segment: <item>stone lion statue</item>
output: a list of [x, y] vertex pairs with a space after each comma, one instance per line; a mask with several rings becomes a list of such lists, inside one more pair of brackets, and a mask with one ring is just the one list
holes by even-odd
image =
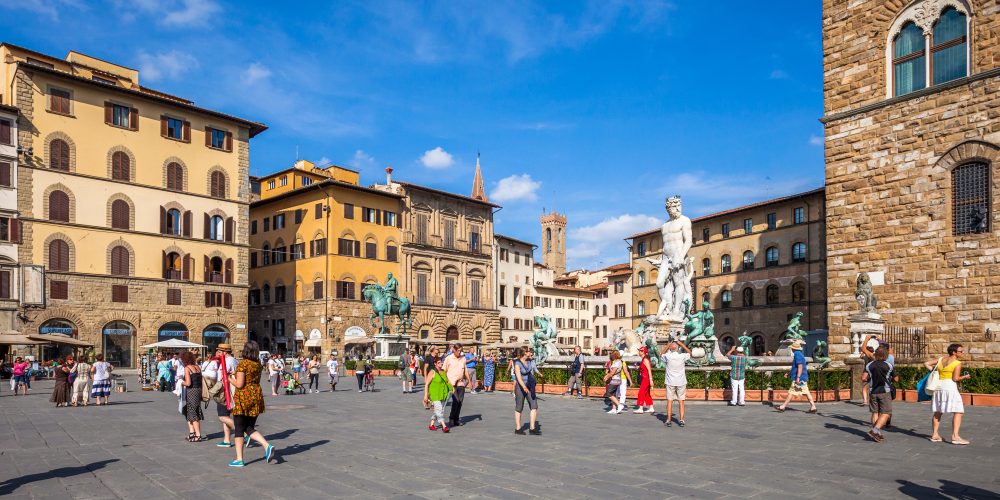
[[855, 296], [860, 306], [861, 313], [875, 313], [877, 306], [877, 298], [874, 293], [870, 278], [866, 272], [862, 272], [857, 276]]

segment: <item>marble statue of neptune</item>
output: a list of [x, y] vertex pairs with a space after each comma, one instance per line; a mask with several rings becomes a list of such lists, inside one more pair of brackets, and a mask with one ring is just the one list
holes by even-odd
[[690, 305], [692, 294], [691, 285], [692, 265], [687, 255], [692, 245], [691, 219], [681, 214], [681, 199], [678, 195], [666, 199], [665, 206], [669, 218], [661, 228], [663, 254], [658, 258], [649, 258], [649, 262], [658, 266], [658, 275], [656, 281], [659, 297], [659, 305], [656, 318], [662, 321], [682, 322], [685, 317], [686, 303]]

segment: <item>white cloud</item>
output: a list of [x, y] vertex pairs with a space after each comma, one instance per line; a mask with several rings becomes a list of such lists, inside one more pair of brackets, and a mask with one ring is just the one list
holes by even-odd
[[824, 143], [824, 138], [820, 136], [815, 135], [811, 135], [808, 141], [810, 145], [817, 146], [822, 146]]
[[244, 84], [251, 85], [265, 79], [269, 78], [272, 73], [267, 67], [259, 63], [255, 62], [249, 65], [242, 73], [241, 78]]
[[163, 52], [156, 54], [151, 54], [144, 52], [140, 52], [138, 56], [140, 73], [143, 79], [155, 82], [160, 81], [166, 78], [170, 79], [177, 78], [187, 71], [198, 67], [198, 62], [196, 58], [189, 54], [175, 50], [168, 52]]
[[426, 151], [420, 158], [421, 163], [426, 167], [432, 169], [444, 169], [454, 165], [454, 159], [452, 155], [439, 146], [431, 150]]
[[356, 169], [360, 170], [366, 168], [371, 168], [376, 165], [376, 161], [373, 156], [358, 148], [354, 154], [349, 164]]
[[567, 123], [545, 122], [533, 122], [529, 123], [516, 124], [515, 128], [520, 130], [541, 131], [548, 131], [568, 129], [573, 127], [573, 124]]
[[567, 249], [567, 257], [570, 261], [571, 267], [599, 268], [628, 261], [627, 245], [624, 238], [636, 233], [654, 229], [662, 224], [662, 220], [648, 215], [640, 214], [624, 214], [618, 216], [607, 218], [595, 224], [574, 229], [569, 231], [569, 240], [575, 244]]
[[500, 180], [497, 184], [495, 189], [490, 195], [491, 199], [499, 202], [522, 201], [527, 201], [532, 202], [537, 200], [537, 191], [541, 186], [541, 182], [533, 180], [529, 174], [523, 174], [521, 175], [512, 175]]
[[333, 163], [331, 159], [327, 156], [323, 156], [318, 160], [314, 162], [313, 162], [316, 167], [318, 167], [322, 168], [330, 165]]
[[222, 9], [218, 4], [211, 0], [182, 0], [180, 9], [167, 12], [162, 18], [163, 25], [180, 27], [203, 26], [208, 24]]
[[770, 79], [785, 79], [789, 78], [789, 77], [788, 73], [783, 70], [779, 69], [774, 69], [770, 74]]

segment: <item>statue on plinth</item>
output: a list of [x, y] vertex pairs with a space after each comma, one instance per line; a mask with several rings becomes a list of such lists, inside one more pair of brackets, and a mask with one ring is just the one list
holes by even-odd
[[[406, 335], [408, 328], [412, 327], [411, 308], [409, 299], [398, 296], [398, 282], [390, 272], [387, 277], [385, 285], [374, 283], [366, 285], [362, 290], [362, 298], [371, 305], [370, 320], [372, 327], [377, 328], [380, 335], [388, 335], [390, 331], [386, 324], [386, 316], [397, 316], [399, 321], [395, 330], [395, 335]], [[376, 316], [380, 321], [380, 326], [375, 323]]]
[[703, 349], [705, 353], [704, 357], [693, 358], [687, 362], [690, 366], [714, 365], [717, 361], [715, 355], [718, 341], [714, 334], [714, 314], [709, 310], [709, 301], [703, 301], [702, 310], [694, 312], [688, 310], [690, 303], [687, 299], [684, 303], [685, 310], [684, 335], [685, 344], [693, 349], [699, 347]]
[[531, 340], [531, 345], [537, 361], [539, 365], [544, 363], [548, 357], [558, 355], [558, 351], [555, 346], [555, 344], [558, 334], [554, 323], [549, 315], [534, 316], [534, 321], [538, 329], [534, 330]]
[[856, 282], [856, 287], [855, 296], [860, 308], [861, 314], [876, 314], [877, 302], [877, 298], [874, 293], [871, 281], [867, 272], [861, 272], [858, 276]]
[[743, 334], [737, 339], [739, 344], [744, 350], [744, 352], [747, 356], [747, 367], [756, 367], [761, 365], [761, 360], [750, 356], [751, 348], [753, 341], [752, 337], [748, 335], [745, 330]]
[[659, 350], [656, 341], [656, 332], [655, 328], [649, 328], [645, 320], [643, 320], [635, 330], [635, 333], [641, 341], [642, 346], [646, 348], [648, 353], [654, 353], [650, 358], [652, 367], [658, 369], [665, 368], [665, 363], [660, 357], [654, 354], [659, 352]]
[[827, 367], [831, 364], [831, 359], [828, 355], [827, 349], [828, 343], [822, 340], [817, 342], [812, 352], [812, 358], [814, 363], [818, 363], [820, 370]]
[[659, 306], [656, 315], [656, 320], [680, 323], [686, 319], [686, 312], [685, 300], [689, 304], [692, 296], [691, 279], [693, 272], [692, 264], [688, 256], [692, 243], [691, 222], [689, 218], [681, 214], [681, 197], [673, 196], [664, 201], [669, 218], [661, 228], [663, 246], [662, 255], [646, 260], [652, 264], [658, 266], [658, 273], [656, 282], [659, 298]]
[[789, 323], [783, 337], [786, 340], [805, 340], [808, 333], [800, 328], [802, 313], [801, 311], [795, 314]]

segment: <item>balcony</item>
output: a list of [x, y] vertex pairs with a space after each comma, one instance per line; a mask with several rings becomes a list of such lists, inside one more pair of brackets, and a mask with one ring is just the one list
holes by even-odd
[[207, 281], [214, 283], [223, 283], [224, 281], [223, 277], [224, 278], [222, 273], [218, 272], [211, 272], [209, 276]]
[[182, 280], [182, 274], [181, 270], [177, 269], [168, 269], [166, 275], [166, 279], [171, 280]]

